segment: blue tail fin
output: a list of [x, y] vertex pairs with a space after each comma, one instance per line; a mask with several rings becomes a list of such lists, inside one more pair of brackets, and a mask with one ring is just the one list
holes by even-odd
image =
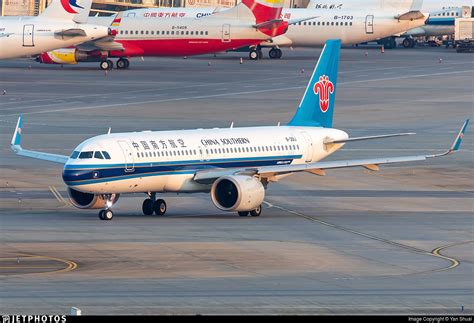
[[295, 126], [332, 127], [333, 116], [336, 93], [336, 87], [339, 61], [341, 42], [340, 40], [328, 40], [325, 45], [307, 88], [296, 113], [288, 125]]

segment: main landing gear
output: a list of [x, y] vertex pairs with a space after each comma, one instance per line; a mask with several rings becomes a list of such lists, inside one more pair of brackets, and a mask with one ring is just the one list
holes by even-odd
[[282, 50], [278, 48], [273, 48], [269, 51], [269, 55], [270, 59], [280, 59], [282, 56]]
[[251, 211], [244, 211], [238, 212], [238, 215], [241, 216], [248, 216], [250, 213], [250, 216], [255, 217], [257, 217], [261, 215], [262, 211], [262, 206], [260, 205], [255, 209]]
[[[128, 69], [130, 65], [130, 61], [126, 58], [121, 58], [117, 61], [116, 65], [117, 69]], [[105, 59], [100, 62], [100, 68], [103, 70], [112, 70], [114, 66], [113, 62], [109, 59]]]
[[263, 58], [263, 54], [262, 50], [260, 46], [251, 49], [249, 53], [249, 58], [252, 60], [256, 60], [261, 59]]
[[121, 58], [117, 61], [116, 66], [117, 64], [117, 69], [128, 69], [130, 65], [130, 61], [128, 59], [124, 58]]
[[156, 193], [151, 193], [150, 195], [149, 193], [149, 198], [145, 199], [142, 206], [142, 210], [144, 215], [151, 215], [154, 213], [157, 215], [165, 215], [167, 208], [166, 202], [162, 199], [155, 199], [156, 197]]

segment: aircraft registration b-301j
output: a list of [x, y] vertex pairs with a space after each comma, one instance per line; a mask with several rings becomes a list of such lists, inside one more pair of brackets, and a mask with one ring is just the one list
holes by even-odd
[[144, 200], [142, 208], [144, 214], [164, 215], [168, 207], [163, 199], [155, 199], [158, 192], [209, 192], [215, 207], [225, 211], [235, 211], [242, 216], [260, 216], [267, 185], [293, 173], [302, 172], [324, 175], [324, 170], [359, 166], [374, 170], [378, 170], [378, 165], [418, 161], [444, 156], [458, 150], [469, 120], [465, 122], [450, 149], [441, 154], [331, 161], [319, 161], [335, 152], [348, 142], [409, 135], [404, 133], [352, 138], [344, 131], [332, 127], [341, 40], [330, 40], [326, 44], [299, 106], [292, 120], [285, 126], [250, 127], [219, 129], [121, 133], [96, 136], [79, 144], [70, 157], [27, 150], [21, 148], [22, 120], [20, 115], [11, 143], [11, 149], [19, 155], [64, 164], [63, 178], [73, 204], [80, 209], [101, 209], [98, 216], [103, 220], [112, 220], [113, 214], [111, 208], [122, 193], [146, 193], [149, 197]]

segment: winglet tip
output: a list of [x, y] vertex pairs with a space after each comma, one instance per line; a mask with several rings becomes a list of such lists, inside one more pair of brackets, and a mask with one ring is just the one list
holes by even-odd
[[21, 135], [23, 123], [23, 116], [21, 113], [18, 119], [14, 134], [12, 139], [11, 146], [20, 146], [21, 142]]
[[470, 120], [471, 119], [466, 119], [461, 128], [458, 134], [455, 139], [451, 148], [450, 151], [453, 152], [460, 150], [460, 147], [465, 133]]

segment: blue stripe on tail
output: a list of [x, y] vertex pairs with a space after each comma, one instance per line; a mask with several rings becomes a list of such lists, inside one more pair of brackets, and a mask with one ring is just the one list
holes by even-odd
[[293, 126], [301, 126], [324, 127], [328, 128], [332, 127], [335, 98], [336, 96], [336, 87], [340, 52], [341, 40], [328, 40], [325, 45], [307, 88], [296, 113], [288, 125]]

